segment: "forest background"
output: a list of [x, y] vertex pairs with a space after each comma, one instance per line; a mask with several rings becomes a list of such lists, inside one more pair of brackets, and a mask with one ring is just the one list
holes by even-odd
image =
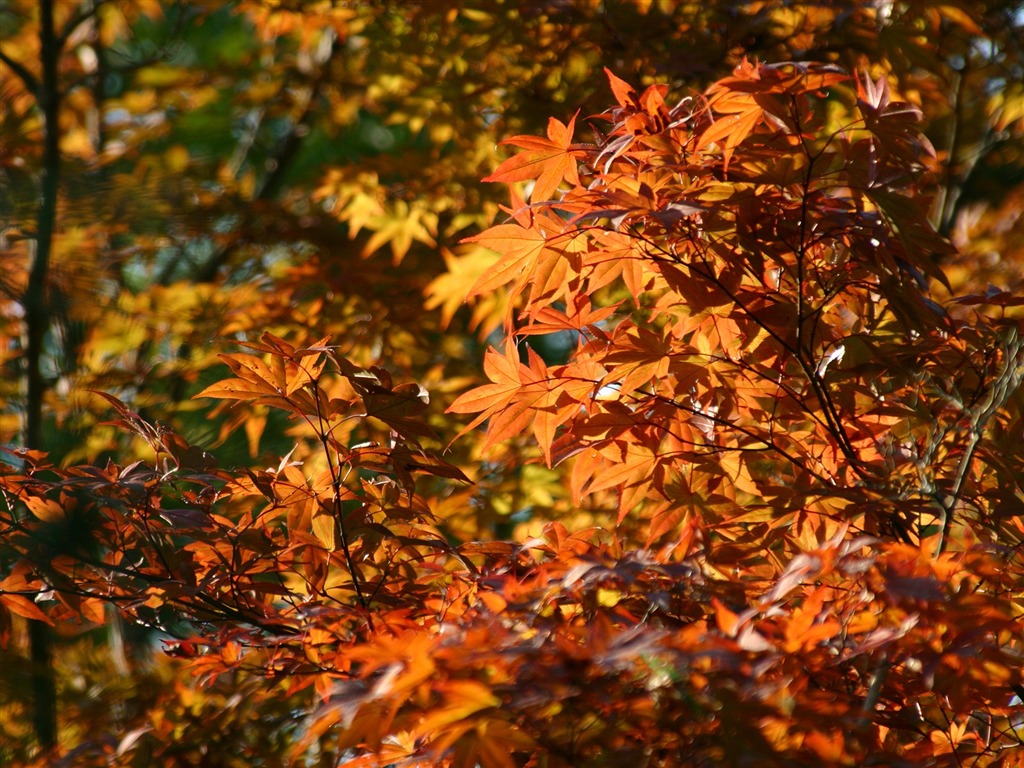
[[654, 0], [507, 2], [212, 2], [5, 0], [0, 6], [0, 490], [0, 765], [866, 765], [992, 765], [1021, 763], [1024, 417], [1021, 317], [1024, 293], [1024, 13], [1017, 2], [669, 2]]

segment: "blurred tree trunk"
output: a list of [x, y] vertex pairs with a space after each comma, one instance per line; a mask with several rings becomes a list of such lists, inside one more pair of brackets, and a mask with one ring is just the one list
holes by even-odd
[[[46, 337], [50, 327], [50, 310], [47, 287], [55, 227], [60, 171], [59, 120], [61, 96], [58, 78], [58, 63], [61, 44], [55, 28], [53, 0], [40, 0], [40, 33], [41, 78], [37, 90], [38, 105], [43, 117], [43, 162], [34, 254], [23, 302], [27, 341], [25, 357], [26, 396], [25, 447], [32, 449], [46, 450], [46, 441], [43, 428], [44, 402], [47, 384], [42, 371], [42, 361]], [[52, 665], [52, 638], [49, 626], [39, 621], [30, 621], [30, 650], [35, 732], [42, 749], [48, 750], [57, 744], [57, 709], [55, 680]]]

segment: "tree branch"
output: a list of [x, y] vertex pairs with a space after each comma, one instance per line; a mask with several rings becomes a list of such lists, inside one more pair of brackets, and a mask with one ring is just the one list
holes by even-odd
[[966, 481], [979, 443], [987, 423], [1010, 397], [1017, 392], [1024, 377], [1024, 360], [1021, 356], [1024, 343], [1017, 335], [1016, 329], [1011, 329], [1009, 336], [1002, 344], [1005, 358], [1004, 367], [990, 386], [984, 398], [976, 404], [969, 416], [970, 434], [967, 445], [957, 464], [950, 491], [945, 494], [933, 494], [941, 508], [942, 529], [935, 552], [936, 556], [941, 555], [948, 543], [956, 507], [966, 490]]
[[40, 86], [39, 81], [35, 78], [29, 70], [0, 50], [0, 61], [7, 65], [23, 83], [30, 92], [38, 95]]

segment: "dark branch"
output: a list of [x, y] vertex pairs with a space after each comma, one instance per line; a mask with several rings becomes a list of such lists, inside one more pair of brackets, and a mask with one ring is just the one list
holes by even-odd
[[39, 91], [39, 82], [31, 72], [17, 61], [11, 58], [0, 49], [0, 61], [9, 67], [18, 77], [30, 92], [38, 95]]
[[97, 15], [100, 8], [105, 4], [105, 0], [94, 0], [86, 9], [81, 11], [70, 18], [64, 25], [57, 39], [60, 45], [63, 46], [79, 26]]

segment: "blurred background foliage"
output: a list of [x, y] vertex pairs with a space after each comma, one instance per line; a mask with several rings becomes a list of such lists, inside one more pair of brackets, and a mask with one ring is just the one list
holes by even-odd
[[[503, 188], [480, 183], [507, 155], [498, 142], [515, 134], [542, 132], [549, 118], [596, 115], [611, 103], [602, 66], [634, 84], [667, 83], [678, 97], [694, 95], [749, 56], [770, 62], [812, 59], [887, 78], [895, 95], [920, 107], [937, 156], [930, 173], [933, 222], [960, 250], [943, 265], [957, 290], [1024, 291], [1024, 12], [1017, 1], [711, 0], [486, 0], [463, 2], [322, 1], [2, 0], [0, 21], [0, 443], [48, 450], [58, 463], [95, 462], [144, 450], [107, 425], [109, 407], [90, 390], [113, 393], [149, 419], [172, 426], [231, 466], [276, 464], [296, 444], [295, 426], [260, 409], [229, 409], [190, 397], [223, 374], [217, 354], [266, 330], [300, 343], [327, 336], [359, 365], [379, 364], [430, 391], [432, 420], [446, 442], [455, 435], [444, 408], [476, 380], [487, 339], [500, 331], [505, 299], [492, 296], [467, 305], [464, 294], [496, 258], [484, 248], [461, 242], [498, 218]], [[71, 766], [102, 758], [133, 765], [278, 765], [309, 692], [281, 696], [255, 720], [242, 678], [201, 690], [170, 667], [153, 635], [133, 627], [61, 626], [54, 640], [60, 739]], [[536, 454], [524, 438], [481, 457], [472, 438], [454, 444], [449, 457], [477, 482], [468, 490], [438, 492], [432, 504], [453, 540], [509, 536], [549, 519], [602, 522], [610, 509], [571, 510], [557, 472], [526, 462]], [[27, 625], [0, 627], [7, 644], [0, 654], [0, 764], [28, 763], [38, 746], [31, 725]], [[26, 394], [32, 274], [44, 238], [51, 249], [43, 274], [39, 403]], [[564, 338], [536, 337], [536, 349], [552, 362], [568, 353]], [[25, 438], [26, 417], [34, 408], [43, 426], [38, 439]], [[56, 183], [56, 209], [48, 222], [43, 200], [47, 181]], [[47, 135], [57, 137], [59, 154], [47, 153]], [[330, 764], [331, 755], [309, 754], [310, 763]], [[0, 543], [0, 573], [9, 567]]]

